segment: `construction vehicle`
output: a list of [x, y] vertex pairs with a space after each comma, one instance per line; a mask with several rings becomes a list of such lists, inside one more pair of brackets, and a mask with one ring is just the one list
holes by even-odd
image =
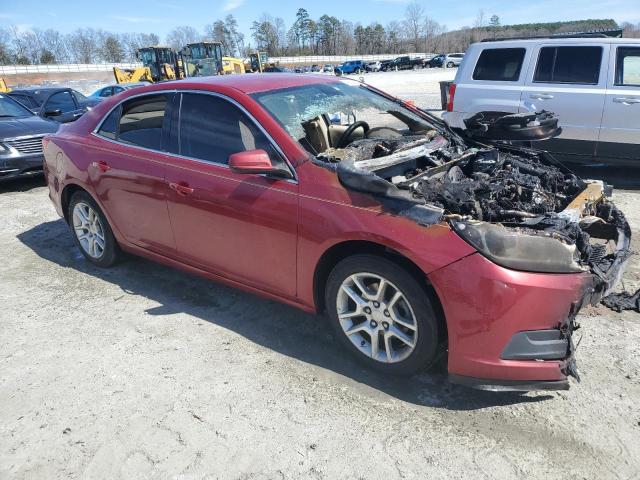
[[7, 93], [11, 91], [11, 88], [7, 86], [6, 82], [3, 77], [2, 79], [0, 76], [0, 93]]
[[224, 74], [222, 51], [222, 44], [219, 42], [198, 42], [188, 44], [180, 51], [180, 55], [183, 65], [185, 77], [194, 77], [220, 75]]
[[224, 74], [245, 74], [245, 67], [244, 62], [240, 59], [232, 57], [223, 56], [222, 59], [223, 70]]
[[264, 69], [269, 65], [269, 58], [267, 52], [254, 52], [249, 54], [249, 71], [255, 73], [259, 72], [262, 73]]
[[177, 53], [169, 47], [162, 47], [155, 46], [141, 48], [136, 51], [136, 55], [143, 65], [142, 67], [131, 69], [122, 69], [114, 67], [114, 75], [117, 83], [128, 83], [144, 81], [153, 82], [183, 78], [182, 70]]

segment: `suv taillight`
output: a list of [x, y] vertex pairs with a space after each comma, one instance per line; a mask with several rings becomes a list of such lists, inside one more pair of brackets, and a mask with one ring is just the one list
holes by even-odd
[[456, 90], [456, 84], [452, 83], [450, 83], [448, 88], [447, 111], [448, 112], [452, 112], [453, 110], [454, 102], [454, 98]]

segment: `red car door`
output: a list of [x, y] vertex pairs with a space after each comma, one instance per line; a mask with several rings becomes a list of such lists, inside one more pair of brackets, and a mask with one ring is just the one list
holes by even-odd
[[298, 186], [295, 180], [274, 179], [254, 174], [233, 174], [227, 166], [229, 154], [247, 150], [262, 149], [268, 152], [273, 162], [286, 163], [263, 131], [235, 104], [220, 96], [211, 94], [183, 93], [181, 101], [177, 151], [167, 168], [167, 181], [170, 187], [168, 198], [170, 216], [176, 239], [177, 254], [187, 263], [237, 281], [265, 290], [294, 298], [296, 294], [296, 246], [297, 240]]
[[169, 115], [165, 115], [174, 94], [153, 94], [128, 100], [114, 110], [104, 121], [97, 133], [98, 137], [93, 143], [93, 151], [89, 153], [94, 160], [88, 167], [90, 177], [97, 195], [114, 225], [128, 242], [167, 255], [175, 255], [175, 244], [167, 207], [167, 185], [165, 179], [165, 167], [167, 155], [163, 152], [168, 132], [168, 121]]

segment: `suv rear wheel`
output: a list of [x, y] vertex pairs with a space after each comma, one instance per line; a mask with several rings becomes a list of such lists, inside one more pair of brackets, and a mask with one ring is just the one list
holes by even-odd
[[411, 375], [425, 369], [436, 360], [438, 352], [438, 322], [428, 296], [408, 272], [388, 259], [373, 255], [356, 255], [340, 261], [329, 275], [325, 298], [329, 319], [341, 343], [363, 363], [381, 372], [397, 375]]
[[75, 242], [87, 260], [100, 267], [108, 267], [114, 264], [120, 259], [121, 253], [105, 216], [93, 198], [85, 192], [76, 192], [72, 197], [69, 205], [68, 216], [70, 226], [73, 230]]

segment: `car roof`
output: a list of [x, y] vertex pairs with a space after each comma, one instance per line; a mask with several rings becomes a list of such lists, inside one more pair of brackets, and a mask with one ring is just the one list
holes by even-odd
[[596, 43], [609, 44], [629, 43], [640, 44], [640, 38], [628, 38], [606, 37], [598, 37], [594, 36], [586, 37], [556, 37], [550, 36], [548, 37], [543, 37], [523, 39], [508, 39], [508, 38], [491, 41], [478, 42], [474, 45], [496, 45], [515, 44], [522, 45], [537, 44], [551, 42], [555, 42], [571, 44], [581, 44], [585, 43], [592, 44]]
[[311, 75], [285, 73], [276, 76], [255, 74], [237, 75], [229, 75], [205, 77], [195, 77], [160, 83], [166, 87], [174, 87], [179, 90], [187, 89], [200, 88], [210, 90], [215, 90], [217, 86], [230, 87], [247, 94], [314, 84], [320, 84], [337, 83], [341, 81], [336, 77], [332, 77], [319, 75]]
[[47, 97], [52, 94], [62, 91], [73, 90], [68, 87], [24, 87], [26, 88], [14, 89], [11, 90], [10, 94], [20, 94], [33, 96], [40, 99]]

